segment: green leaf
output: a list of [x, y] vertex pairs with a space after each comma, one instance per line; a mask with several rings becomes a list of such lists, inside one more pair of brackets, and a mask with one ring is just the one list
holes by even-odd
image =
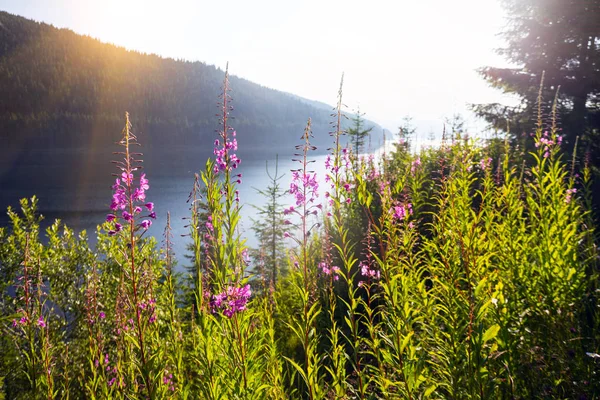
[[482, 339], [483, 343], [485, 343], [495, 338], [500, 330], [500, 327], [497, 323], [486, 330], [484, 334]]

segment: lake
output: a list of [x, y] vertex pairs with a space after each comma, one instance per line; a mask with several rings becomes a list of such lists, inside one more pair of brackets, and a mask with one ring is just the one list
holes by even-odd
[[[108, 212], [112, 194], [111, 186], [115, 178], [111, 174], [117, 171], [111, 161], [115, 156], [110, 151], [61, 149], [53, 150], [27, 149], [0, 153], [0, 207], [4, 210], [0, 215], [0, 226], [8, 226], [9, 220], [5, 212], [7, 206], [17, 207], [20, 198], [36, 195], [39, 199], [39, 211], [45, 218], [41, 228], [45, 228], [58, 218], [76, 231], [86, 230], [92, 246], [96, 243], [95, 229], [98, 224], [103, 222]], [[167, 149], [151, 149], [144, 151], [144, 168], [151, 187], [147, 192], [147, 200], [155, 203], [157, 218], [147, 232], [162, 240], [168, 210], [171, 214], [171, 221], [174, 239], [174, 250], [180, 266], [190, 264], [184, 257], [189, 238], [180, 236], [188, 233], [184, 217], [189, 217], [189, 206], [186, 202], [193, 186], [194, 174], [204, 167], [207, 157], [207, 148], [174, 148]], [[240, 229], [250, 247], [256, 246], [256, 240], [251, 229], [253, 216], [258, 215], [252, 205], [260, 205], [266, 200], [254, 188], [265, 189], [270, 183], [265, 168], [266, 160], [273, 174], [276, 158], [258, 159], [259, 155], [254, 155], [255, 159], [243, 159], [237, 171], [242, 174], [242, 184], [238, 186], [242, 208]], [[291, 180], [290, 170], [299, 168], [301, 164], [291, 161], [291, 157], [279, 157], [279, 173], [286, 175], [280, 180], [281, 188], [287, 189]], [[326, 155], [317, 155], [310, 158], [316, 160], [312, 167], [319, 174], [320, 196], [324, 193], [324, 163]], [[383, 152], [381, 148], [374, 152], [377, 156]], [[290, 197], [285, 205], [293, 204]]]

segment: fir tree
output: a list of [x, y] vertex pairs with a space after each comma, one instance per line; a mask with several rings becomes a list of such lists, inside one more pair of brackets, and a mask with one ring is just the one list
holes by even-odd
[[273, 175], [269, 170], [268, 161], [266, 163], [266, 173], [270, 180], [270, 183], [265, 190], [256, 189], [258, 193], [265, 197], [265, 206], [254, 206], [258, 212], [259, 220], [253, 220], [253, 228], [258, 240], [258, 249], [254, 249], [252, 254], [256, 266], [260, 266], [262, 271], [257, 271], [262, 277], [267, 287], [276, 287], [280, 275], [285, 275], [286, 272], [284, 268], [285, 264], [284, 227], [285, 223], [281, 199], [285, 196], [287, 192], [281, 188], [280, 181], [284, 175], [279, 175], [278, 170], [278, 157], [276, 157], [275, 170]]
[[366, 114], [360, 112], [360, 107], [352, 120], [353, 124], [347, 131], [354, 153], [357, 157], [363, 150], [365, 140], [369, 135], [373, 128], [374, 127], [364, 128], [364, 120], [362, 117]]

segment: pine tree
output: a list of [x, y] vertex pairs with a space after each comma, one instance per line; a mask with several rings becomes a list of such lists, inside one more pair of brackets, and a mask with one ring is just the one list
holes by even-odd
[[351, 145], [355, 155], [358, 156], [363, 150], [365, 140], [369, 135], [373, 128], [374, 127], [364, 128], [364, 120], [362, 117], [366, 114], [360, 112], [360, 107], [352, 120], [353, 126], [348, 129], [347, 133], [350, 138]]
[[285, 196], [287, 192], [281, 188], [280, 180], [285, 176], [278, 173], [278, 156], [276, 158], [274, 175], [269, 171], [268, 160], [266, 163], [266, 173], [270, 180], [270, 183], [265, 190], [256, 189], [265, 199], [265, 206], [254, 206], [258, 212], [260, 219], [253, 221], [253, 229], [258, 240], [258, 244], [259, 248], [252, 251], [252, 255], [255, 265], [261, 266], [261, 271], [254, 271], [263, 276], [261, 277], [267, 286], [276, 287], [280, 275], [285, 275], [285, 248], [284, 243], [285, 223], [281, 199]]
[[543, 98], [552, 100], [559, 87], [558, 96], [559, 118], [566, 143], [573, 145], [577, 136], [586, 137], [591, 145], [598, 141], [593, 139], [600, 134], [600, 22], [600, 0], [503, 0], [510, 22], [504, 34], [508, 46], [498, 51], [517, 67], [510, 68], [485, 67], [479, 71], [491, 85], [509, 94], [515, 94], [522, 100], [515, 108], [498, 104], [484, 104], [473, 106], [476, 113], [492, 123], [495, 128], [506, 130], [508, 125], [511, 132], [518, 135], [533, 132], [537, 122], [538, 105], [537, 100], [540, 83], [544, 74]]

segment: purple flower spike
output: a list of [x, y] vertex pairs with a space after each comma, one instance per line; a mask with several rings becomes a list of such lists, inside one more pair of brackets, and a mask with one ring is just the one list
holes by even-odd
[[133, 216], [129, 213], [126, 211], [125, 210], [122, 214], [123, 219], [128, 222], [130, 222], [132, 220]]
[[46, 324], [42, 316], [41, 315], [37, 321], [37, 325], [42, 328], [45, 328], [46, 326]]
[[113, 214], [107, 214], [106, 221], [107, 222], [111, 222], [115, 220], [116, 218], [117, 217]]
[[149, 202], [145, 204], [145, 206], [148, 210], [149, 211], [153, 211], [154, 207], [154, 203], [153, 202]]

